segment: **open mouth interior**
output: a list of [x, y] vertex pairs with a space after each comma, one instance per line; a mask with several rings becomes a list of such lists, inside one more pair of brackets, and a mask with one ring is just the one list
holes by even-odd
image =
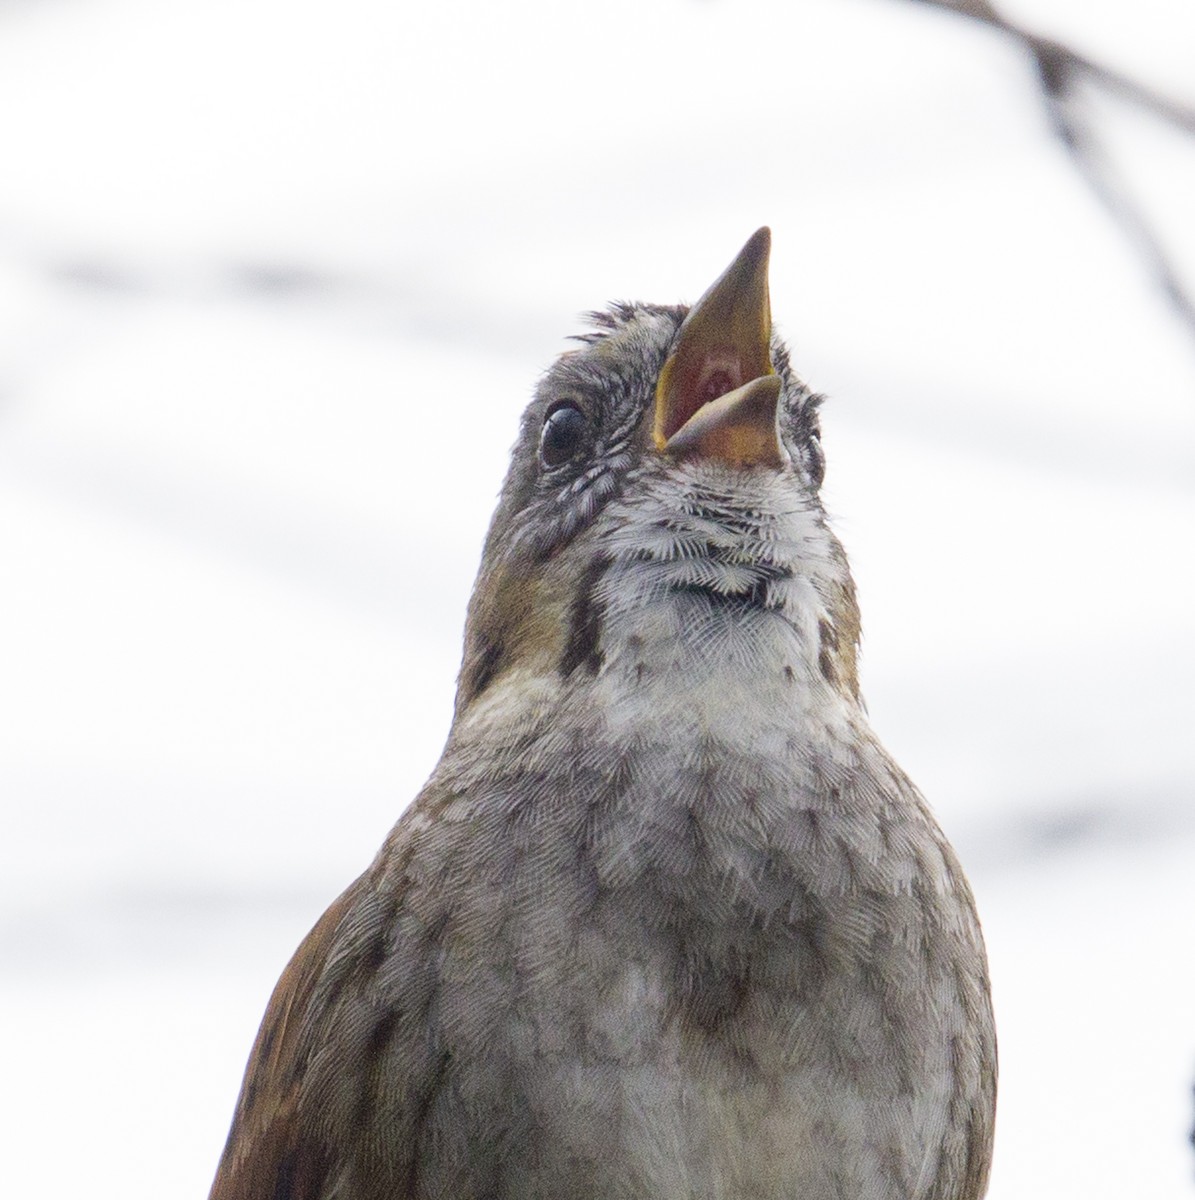
[[665, 442], [677, 432], [704, 406], [739, 387], [745, 380], [739, 355], [730, 347], [707, 353], [698, 361], [690, 365], [679, 364], [663, 411], [657, 429]]

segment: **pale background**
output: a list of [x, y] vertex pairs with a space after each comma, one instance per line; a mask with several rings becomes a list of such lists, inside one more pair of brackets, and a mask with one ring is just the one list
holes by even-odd
[[[1195, 343], [1048, 134], [1024, 55], [986, 30], [903, 0], [554, 0], [421, 4], [357, 0], [7, 0], [0, 8], [0, 1133], [7, 1196], [203, 1197], [222, 1145], [245, 1058], [272, 984], [307, 927], [366, 862], [436, 760], [448, 723], [466, 595], [521, 406], [581, 312], [613, 298], [695, 299], [761, 222], [774, 227], [773, 306], [804, 376], [826, 393], [827, 497], [859, 579], [865, 624], [864, 682], [876, 728], [933, 802], [971, 872], [989, 938], [1003, 1058], [993, 1199], [1185, 1197], [1195, 1192], [1190, 1084], [1195, 1076], [1195, 580]], [[1195, 10], [1184, 0], [1022, 0], [1009, 12], [1189, 102], [1195, 101]], [[1195, 287], [1195, 144], [1111, 104], [1103, 127]]]

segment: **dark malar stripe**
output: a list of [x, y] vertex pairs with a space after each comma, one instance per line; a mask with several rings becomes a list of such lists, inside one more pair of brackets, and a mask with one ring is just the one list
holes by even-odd
[[567, 638], [559, 664], [560, 675], [567, 677], [580, 668], [595, 676], [602, 666], [603, 658], [600, 646], [605, 607], [597, 598], [600, 580], [610, 566], [611, 559], [604, 555], [598, 555], [590, 562], [578, 587], [570, 609]]

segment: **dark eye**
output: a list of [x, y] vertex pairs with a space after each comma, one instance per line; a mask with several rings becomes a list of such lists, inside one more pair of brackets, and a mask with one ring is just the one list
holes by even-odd
[[547, 469], [561, 466], [576, 456], [584, 443], [588, 427], [587, 418], [580, 408], [572, 402], [563, 401], [558, 403], [547, 413], [541, 431], [539, 446], [540, 460]]

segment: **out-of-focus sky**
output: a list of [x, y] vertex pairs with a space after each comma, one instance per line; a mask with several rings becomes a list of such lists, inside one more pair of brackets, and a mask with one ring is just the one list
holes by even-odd
[[[826, 394], [827, 499], [856, 569], [865, 617], [864, 684], [876, 729], [930, 798], [970, 870], [990, 942], [1003, 1080], [992, 1200], [1191, 1195], [1195, 1162], [1185, 1141], [1195, 1077], [1195, 578], [1195, 344], [1050, 136], [1024, 55], [989, 31], [905, 0], [525, 0], [388, 5], [375, 0], [10, 0], [0, 5], [0, 1031], [6, 1183], [13, 1194], [157, 1199], [206, 1193], [268, 990], [303, 933], [370, 857], [435, 762], [448, 725], [465, 601], [522, 403], [583, 312], [613, 299], [693, 300], [760, 223], [773, 226], [772, 307], [806, 379]], [[1184, 0], [1018, 0], [1009, 15], [1195, 104], [1195, 16]], [[1195, 290], [1195, 141], [1098, 96], [1099, 129]]]

